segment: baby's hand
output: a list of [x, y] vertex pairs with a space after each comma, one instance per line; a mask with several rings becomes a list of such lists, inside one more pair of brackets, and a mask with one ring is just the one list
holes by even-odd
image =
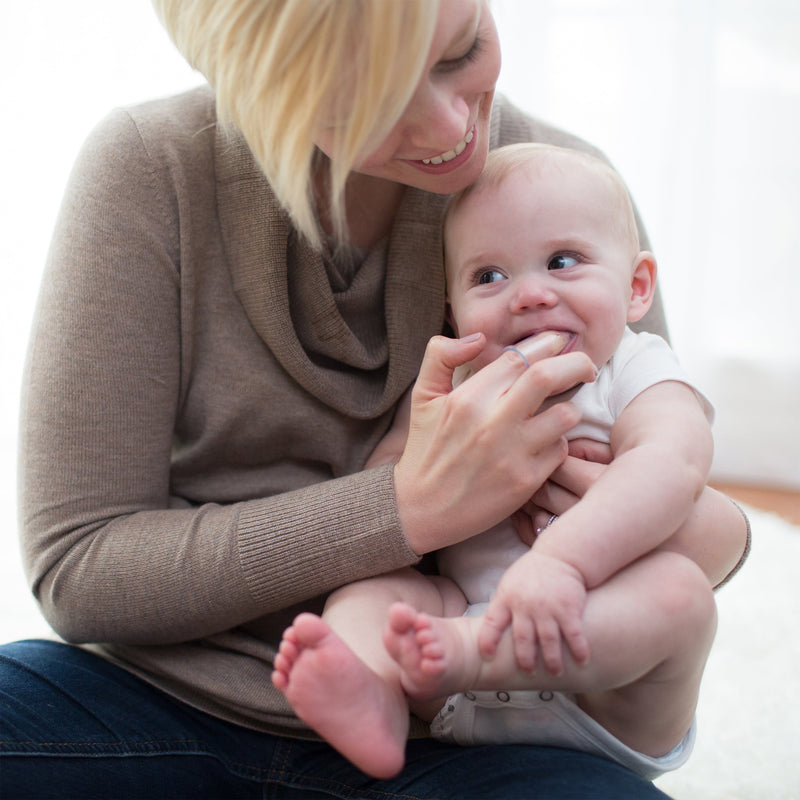
[[478, 637], [478, 645], [482, 657], [488, 661], [494, 656], [503, 633], [510, 625], [517, 664], [523, 670], [531, 672], [536, 669], [540, 655], [546, 669], [553, 675], [562, 674], [564, 665], [561, 641], [563, 637], [575, 661], [580, 665], [588, 663], [590, 654], [589, 645], [583, 630], [583, 615], [586, 599], [586, 588], [582, 577], [577, 569], [560, 560], [540, 554], [533, 549], [515, 562], [504, 574], [486, 612]]

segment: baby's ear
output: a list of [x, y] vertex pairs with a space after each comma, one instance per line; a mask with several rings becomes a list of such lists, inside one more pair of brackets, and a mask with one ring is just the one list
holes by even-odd
[[650, 251], [641, 251], [636, 258], [631, 283], [631, 297], [627, 317], [627, 322], [635, 322], [641, 319], [649, 309], [653, 301], [656, 287], [656, 280], [657, 268], [655, 258]]

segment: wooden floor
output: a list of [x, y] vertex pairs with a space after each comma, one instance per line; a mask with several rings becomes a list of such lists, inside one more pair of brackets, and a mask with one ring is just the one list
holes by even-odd
[[721, 484], [715, 483], [713, 487], [723, 492], [733, 499], [759, 509], [776, 513], [796, 525], [800, 525], [800, 492], [731, 484]]

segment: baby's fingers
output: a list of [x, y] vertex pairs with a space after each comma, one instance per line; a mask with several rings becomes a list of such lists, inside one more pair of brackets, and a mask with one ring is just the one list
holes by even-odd
[[571, 623], [565, 624], [562, 628], [564, 639], [576, 663], [580, 666], [584, 666], [589, 663], [590, 657], [590, 647], [589, 642], [585, 635], [580, 621], [572, 621]]
[[555, 619], [551, 618], [537, 624], [537, 630], [542, 660], [547, 671], [556, 676], [561, 675], [563, 671], [563, 660], [560, 627]]
[[479, 653], [484, 660], [489, 661], [494, 657], [503, 634], [510, 624], [512, 619], [511, 611], [504, 605], [490, 603], [478, 633], [478, 647]]
[[533, 672], [537, 667], [537, 634], [535, 625], [533, 620], [525, 615], [516, 614], [513, 619], [512, 628], [512, 636], [515, 658], [518, 666], [522, 671]]

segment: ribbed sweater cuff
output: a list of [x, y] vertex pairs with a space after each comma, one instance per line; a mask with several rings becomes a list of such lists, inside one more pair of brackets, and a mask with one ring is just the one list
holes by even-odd
[[369, 577], [415, 563], [420, 559], [409, 547], [403, 535], [395, 502], [392, 464], [256, 502], [243, 504], [239, 517], [239, 552], [244, 576], [254, 599], [267, 611], [287, 606], [361, 578]]

